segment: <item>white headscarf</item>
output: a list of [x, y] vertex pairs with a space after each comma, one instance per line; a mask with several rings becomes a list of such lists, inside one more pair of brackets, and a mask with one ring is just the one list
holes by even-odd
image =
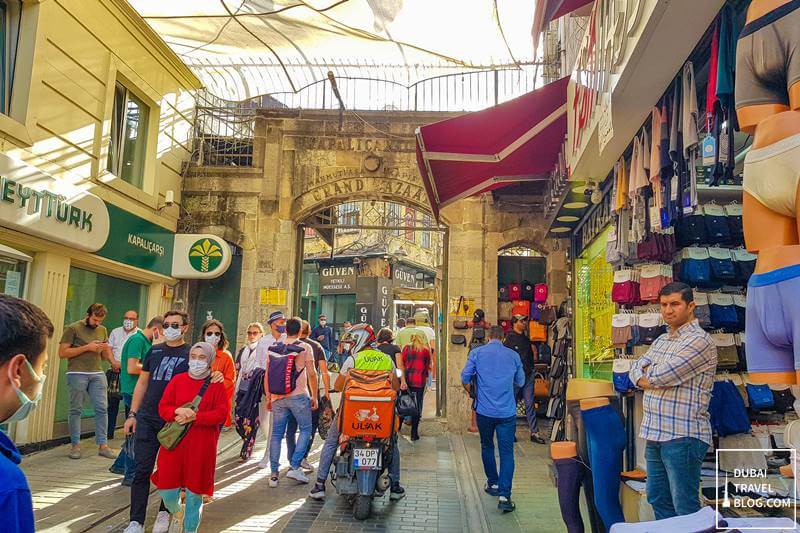
[[216, 348], [209, 343], [205, 342], [198, 342], [193, 345], [190, 352], [196, 349], [200, 349], [207, 358], [208, 366], [206, 370], [200, 374], [196, 374], [191, 371], [191, 368], [188, 372], [193, 379], [203, 379], [209, 376], [211, 372], [211, 367], [216, 356]]

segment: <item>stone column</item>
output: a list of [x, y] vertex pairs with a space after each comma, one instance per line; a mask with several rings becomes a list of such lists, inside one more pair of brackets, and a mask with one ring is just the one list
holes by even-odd
[[16, 427], [16, 442], [20, 444], [46, 441], [53, 438], [53, 425], [58, 384], [60, 360], [58, 356], [58, 343], [63, 331], [70, 263], [69, 258], [49, 252], [35, 253], [29, 282], [30, 292], [30, 301], [41, 308], [51, 320], [55, 328], [52, 340], [48, 341], [47, 356], [48, 378], [45, 382], [40, 403], [27, 419], [18, 423]]
[[[563, 301], [569, 297], [567, 286], [567, 275], [569, 268], [566, 250], [557, 250], [550, 252], [547, 256], [547, 268], [548, 302], [549, 305], [559, 306]], [[564, 239], [561, 248], [566, 248], [568, 241]]]

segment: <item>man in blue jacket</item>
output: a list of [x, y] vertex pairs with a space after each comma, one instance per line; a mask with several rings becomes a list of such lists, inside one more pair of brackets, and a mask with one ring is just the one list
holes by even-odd
[[[48, 339], [52, 337], [55, 327], [41, 309], [23, 300], [0, 294], [0, 381], [0, 423], [18, 422], [25, 419], [39, 402], [45, 378], [43, 370], [47, 360], [46, 348]], [[0, 515], [3, 519], [3, 531], [10, 533], [34, 533], [34, 518], [31, 492], [25, 476], [20, 468], [21, 456], [15, 445], [4, 433], [0, 432]]]
[[[466, 364], [461, 374], [462, 383], [467, 392], [471, 390], [473, 377], [477, 377], [477, 423], [481, 440], [482, 460], [487, 481], [484, 491], [493, 496], [498, 496], [498, 508], [505, 513], [513, 511], [515, 506], [511, 499], [511, 492], [514, 469], [514, 441], [516, 429], [516, 411], [515, 386], [522, 387], [525, 383], [525, 375], [519, 355], [513, 350], [503, 345], [504, 332], [500, 326], [491, 326], [489, 333], [489, 342], [472, 350], [469, 354]], [[495, 458], [494, 445], [495, 432], [500, 460], [499, 476]]]
[[310, 335], [310, 338], [318, 342], [322, 347], [325, 353], [326, 362], [330, 362], [332, 352], [335, 347], [335, 337], [333, 329], [327, 325], [327, 316], [323, 314], [318, 317], [318, 325], [313, 328]]

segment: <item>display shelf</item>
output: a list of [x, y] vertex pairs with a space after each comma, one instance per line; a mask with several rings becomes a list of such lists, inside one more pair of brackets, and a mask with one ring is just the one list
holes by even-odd
[[743, 195], [743, 187], [740, 185], [729, 185], [711, 186], [703, 184], [698, 184], [697, 187], [698, 198], [701, 202], [711, 200], [726, 202], [736, 201], [741, 202]]

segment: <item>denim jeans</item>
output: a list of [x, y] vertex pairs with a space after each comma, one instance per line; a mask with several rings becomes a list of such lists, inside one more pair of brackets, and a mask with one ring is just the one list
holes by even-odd
[[289, 458], [291, 469], [299, 468], [311, 437], [312, 420], [311, 399], [307, 396], [293, 396], [277, 399], [272, 402], [273, 425], [270, 446], [270, 460], [272, 472], [277, 474], [280, 464], [281, 442], [285, 434], [290, 413], [296, 419], [299, 427], [300, 433], [294, 454]]
[[[335, 416], [328, 431], [321, 453], [319, 464], [317, 471], [317, 482], [324, 484], [329, 474], [330, 469], [339, 444], [339, 438], [340, 436], [337, 417]], [[389, 466], [389, 475], [392, 486], [399, 485], [400, 481], [400, 455], [397, 434], [393, 435], [393, 442], [391, 463]]]
[[[482, 460], [488, 486], [498, 485], [499, 496], [510, 497], [515, 466], [514, 457], [514, 440], [516, 428], [516, 416], [505, 418], [494, 418], [477, 414], [477, 424], [480, 436]], [[496, 463], [494, 442], [495, 432], [497, 436], [497, 445], [499, 453], [500, 465], [499, 476]]]
[[533, 375], [529, 375], [522, 389], [522, 395], [526, 411], [526, 417], [529, 428], [532, 435], [538, 433], [538, 424], [536, 416], [536, 410], [534, 400], [534, 379]]
[[104, 373], [81, 374], [67, 373], [67, 382], [69, 391], [70, 405], [68, 423], [72, 445], [79, 445], [81, 436], [81, 415], [87, 396], [91, 399], [95, 415], [95, 440], [98, 445], [103, 445], [107, 443], [107, 428], [108, 424], [107, 407], [107, 380]]
[[662, 442], [648, 441], [646, 445], [645, 456], [647, 463], [647, 499], [653, 508], [656, 519], [660, 520], [676, 516], [691, 514], [700, 509], [699, 493], [702, 463], [709, 445], [697, 438], [685, 437]]
[[[120, 471], [124, 471], [124, 480], [133, 481], [135, 463], [133, 455], [126, 453], [126, 447], [123, 447], [120, 451], [115, 461], [110, 470], [116, 473]], [[127, 418], [132, 402], [132, 394], [123, 393], [122, 398], [124, 405], [126, 418]], [[133, 436], [129, 437], [125, 439], [133, 439]], [[132, 447], [133, 443], [131, 440], [130, 444]]]
[[[296, 443], [298, 427], [297, 421], [291, 413], [288, 416], [286, 435], [287, 451], [287, 456], [289, 457], [293, 456], [296, 449]], [[312, 411], [311, 419], [312, 421], [312, 426], [311, 435], [306, 449], [303, 458], [307, 459], [315, 438], [319, 423], [319, 409]]]

